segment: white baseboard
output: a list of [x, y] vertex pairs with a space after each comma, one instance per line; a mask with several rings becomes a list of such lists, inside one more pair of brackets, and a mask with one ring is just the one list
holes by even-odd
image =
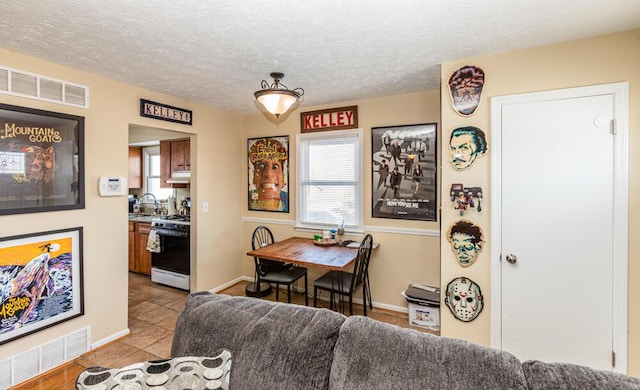
[[94, 349], [103, 346], [129, 334], [130, 334], [130, 330], [127, 328], [123, 330], [113, 334], [96, 342], [91, 344], [91, 349]]

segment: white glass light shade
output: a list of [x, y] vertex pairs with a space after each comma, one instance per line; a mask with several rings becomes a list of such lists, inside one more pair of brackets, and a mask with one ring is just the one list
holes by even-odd
[[254, 94], [258, 102], [260, 102], [267, 111], [277, 117], [287, 112], [294, 103], [299, 99], [299, 95], [293, 91], [284, 89], [263, 89], [265, 90], [256, 91]]

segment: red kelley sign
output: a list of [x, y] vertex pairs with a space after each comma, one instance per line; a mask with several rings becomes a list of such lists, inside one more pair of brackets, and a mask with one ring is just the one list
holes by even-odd
[[304, 112], [300, 114], [301, 122], [301, 131], [302, 133], [332, 130], [352, 129], [358, 127], [358, 123], [357, 106], [350, 106], [323, 110]]

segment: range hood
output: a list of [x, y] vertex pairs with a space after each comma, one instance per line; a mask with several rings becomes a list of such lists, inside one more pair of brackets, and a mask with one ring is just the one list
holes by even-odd
[[170, 178], [166, 181], [166, 183], [173, 184], [189, 184], [190, 182], [191, 172], [189, 171], [173, 171]]

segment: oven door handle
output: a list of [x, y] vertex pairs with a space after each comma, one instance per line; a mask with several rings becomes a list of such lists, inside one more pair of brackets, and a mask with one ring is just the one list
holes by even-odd
[[155, 228], [151, 228], [152, 231], [156, 231], [160, 236], [164, 236], [179, 237], [184, 238], [188, 237], [189, 233], [187, 232], [172, 230], [167, 229]]

